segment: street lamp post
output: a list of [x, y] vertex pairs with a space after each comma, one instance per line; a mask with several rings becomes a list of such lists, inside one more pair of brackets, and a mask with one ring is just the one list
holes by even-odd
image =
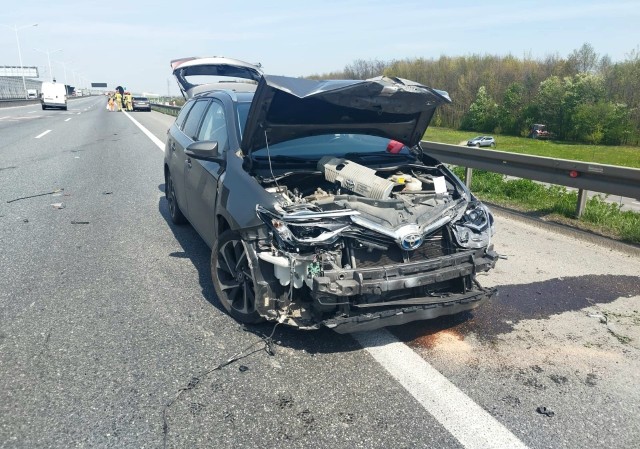
[[66, 86], [68, 84], [67, 75], [67, 63], [66, 63], [62, 61], [53, 61], [62, 65], [64, 70], [64, 80]]
[[19, 60], [22, 78], [24, 91], [25, 99], [28, 99], [28, 95], [27, 91], [22, 59], [18, 31], [25, 28], [39, 26], [36, 22], [35, 24], [26, 25], [18, 27], [15, 23], [13, 27], [7, 25], [3, 25], [14, 30], [16, 38], [18, 49]]
[[50, 56], [53, 53], [57, 52], [62, 51], [62, 49], [50, 50], [42, 50], [35, 48], [33, 49], [35, 50], [46, 54], [48, 59], [48, 63], [51, 81], [53, 82], [53, 75]]

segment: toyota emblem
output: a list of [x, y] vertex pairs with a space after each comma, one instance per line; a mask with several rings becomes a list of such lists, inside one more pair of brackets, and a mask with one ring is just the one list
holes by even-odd
[[403, 249], [408, 250], [414, 250], [418, 248], [422, 244], [423, 240], [422, 236], [417, 233], [410, 233], [401, 238], [401, 245]]

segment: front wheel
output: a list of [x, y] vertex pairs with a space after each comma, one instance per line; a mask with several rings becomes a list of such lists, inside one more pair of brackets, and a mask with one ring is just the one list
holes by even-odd
[[211, 273], [214, 289], [221, 304], [231, 316], [243, 323], [256, 323], [263, 320], [256, 309], [256, 302], [253, 271], [250, 265], [246, 247], [239, 234], [230, 230], [228, 230], [219, 235], [212, 248], [211, 261]]
[[170, 215], [171, 219], [173, 223], [178, 225], [185, 224], [187, 221], [180, 208], [177, 202], [174, 183], [170, 173], [167, 173], [167, 176], [165, 186], [165, 195], [168, 202]]
[[475, 147], [476, 145], [476, 148], [480, 148], [480, 143], [476, 143]]

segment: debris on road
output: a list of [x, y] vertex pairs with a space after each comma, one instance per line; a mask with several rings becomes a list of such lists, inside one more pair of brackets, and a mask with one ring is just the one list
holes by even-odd
[[56, 209], [64, 209], [65, 207], [64, 203], [54, 203], [50, 205]]
[[10, 203], [26, 199], [28, 199], [42, 196], [51, 195], [64, 191], [64, 188], [60, 188], [62, 189], [57, 189], [53, 191], [27, 196], [17, 198], [10, 200], [7, 201], [7, 203]]
[[540, 414], [546, 415], [548, 417], [553, 417], [555, 414], [556, 413], [549, 408], [544, 406], [540, 406], [538, 407], [537, 407], [536, 411]]
[[72, 219], [71, 224], [84, 224], [82, 225], [86, 224], [90, 224], [90, 222], [88, 221], [77, 221], [73, 220]]
[[[262, 335], [258, 340], [232, 356], [227, 360], [221, 363], [215, 367], [204, 372], [198, 376], [193, 376], [185, 387], [180, 388], [172, 399], [165, 405], [162, 413], [163, 423], [163, 448], [166, 448], [169, 428], [167, 418], [167, 413], [169, 409], [180, 397], [184, 392], [195, 389], [200, 382], [208, 375], [225, 367], [235, 362], [248, 357], [256, 353], [264, 351], [270, 356], [275, 356], [273, 336], [277, 327], [281, 323], [276, 323], [273, 328], [270, 336]], [[239, 369], [242, 373], [250, 369], [244, 365], [240, 365]], [[259, 343], [263, 343], [264, 346], [254, 349]]]

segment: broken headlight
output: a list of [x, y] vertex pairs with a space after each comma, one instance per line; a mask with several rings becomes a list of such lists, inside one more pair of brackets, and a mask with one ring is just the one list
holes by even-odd
[[[272, 233], [281, 241], [292, 246], [307, 246], [324, 245], [333, 243], [340, 237], [340, 233], [349, 227], [349, 223], [335, 216], [336, 214], [329, 214], [325, 217], [318, 213], [278, 215], [271, 212], [259, 205], [256, 210], [258, 215]], [[344, 214], [338, 214], [344, 216]]]
[[461, 247], [468, 248], [480, 248], [488, 246], [494, 233], [494, 220], [492, 214], [485, 205], [478, 201], [473, 201], [468, 203], [467, 208], [458, 221], [455, 222], [452, 227], [455, 238], [457, 242]]

